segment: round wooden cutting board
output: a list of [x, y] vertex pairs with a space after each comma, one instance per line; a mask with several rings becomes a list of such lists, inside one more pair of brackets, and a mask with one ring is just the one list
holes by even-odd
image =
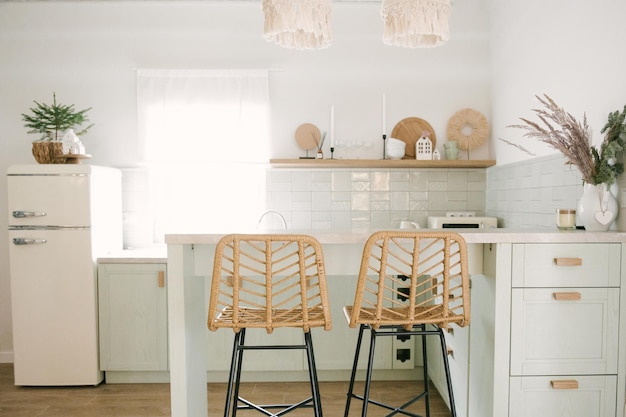
[[429, 132], [429, 138], [432, 143], [432, 150], [436, 149], [436, 137], [435, 132], [431, 125], [426, 120], [416, 117], [408, 117], [397, 123], [392, 130], [391, 137], [404, 141], [406, 144], [404, 159], [416, 159], [415, 149], [415, 145], [418, 139], [422, 136], [423, 132]]
[[316, 149], [321, 139], [321, 134], [319, 128], [313, 124], [309, 123], [304, 123], [297, 128], [295, 132], [295, 137], [296, 141], [301, 149], [307, 150]]

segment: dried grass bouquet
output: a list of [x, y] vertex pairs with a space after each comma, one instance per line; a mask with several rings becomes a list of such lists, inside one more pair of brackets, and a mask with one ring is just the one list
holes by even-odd
[[536, 139], [550, 145], [561, 152], [567, 159], [569, 164], [576, 166], [582, 174], [583, 182], [591, 184], [603, 184], [612, 185], [615, 181], [617, 176], [625, 170], [623, 161], [626, 143], [626, 127], [624, 123], [626, 115], [626, 105], [622, 112], [617, 111], [610, 113], [606, 124], [600, 132], [606, 134], [599, 150], [591, 144], [591, 133], [585, 114], [582, 123], [578, 121], [569, 113], [555, 103], [549, 96], [544, 94], [543, 98], [539, 96], [535, 96], [544, 107], [544, 109], [532, 109], [539, 119], [537, 123], [524, 118], [520, 118], [525, 124], [507, 126], [528, 131], [522, 136]]

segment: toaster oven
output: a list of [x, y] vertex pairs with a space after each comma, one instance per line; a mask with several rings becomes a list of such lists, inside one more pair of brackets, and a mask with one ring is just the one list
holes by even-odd
[[455, 216], [428, 216], [428, 228], [439, 229], [458, 228], [462, 228], [466, 229], [470, 228], [479, 229], [484, 229], [497, 228], [497, 218], [493, 217]]

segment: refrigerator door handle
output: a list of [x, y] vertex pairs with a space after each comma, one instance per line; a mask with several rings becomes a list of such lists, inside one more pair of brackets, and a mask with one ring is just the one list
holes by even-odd
[[16, 245], [26, 245], [39, 244], [43, 244], [47, 243], [46, 239], [42, 239], [24, 238], [14, 238], [12, 242]]
[[44, 212], [32, 211], [24, 211], [18, 210], [20, 211], [13, 211], [11, 215], [15, 218], [21, 218], [38, 217], [42, 217], [48, 215]]

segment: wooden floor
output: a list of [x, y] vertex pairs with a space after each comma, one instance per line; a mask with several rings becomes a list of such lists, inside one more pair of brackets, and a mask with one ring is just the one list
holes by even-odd
[[[13, 383], [13, 364], [0, 364], [0, 417], [153, 417], [170, 416], [169, 384], [102, 384], [97, 387], [16, 387]], [[267, 403], [280, 403], [300, 400], [309, 395], [308, 383], [250, 383], [241, 386], [241, 395], [253, 401], [259, 401]], [[341, 417], [344, 413], [347, 388], [347, 382], [322, 382], [320, 388], [324, 416], [329, 417]], [[409, 398], [411, 393], [421, 388], [421, 383], [384, 381], [372, 384], [372, 398], [399, 404]], [[225, 384], [208, 384], [208, 403], [209, 417], [222, 417], [225, 392]], [[435, 390], [431, 395], [431, 417], [449, 417], [450, 414], [439, 394]], [[387, 415], [388, 411], [371, 405], [367, 416], [375, 417]], [[313, 416], [312, 409], [303, 409], [287, 414], [290, 417]], [[353, 400], [350, 417], [360, 416], [360, 401]], [[247, 410], [238, 412], [238, 416], [243, 417], [264, 415], [257, 412]], [[423, 414], [423, 400], [409, 408], [415, 412]]]

